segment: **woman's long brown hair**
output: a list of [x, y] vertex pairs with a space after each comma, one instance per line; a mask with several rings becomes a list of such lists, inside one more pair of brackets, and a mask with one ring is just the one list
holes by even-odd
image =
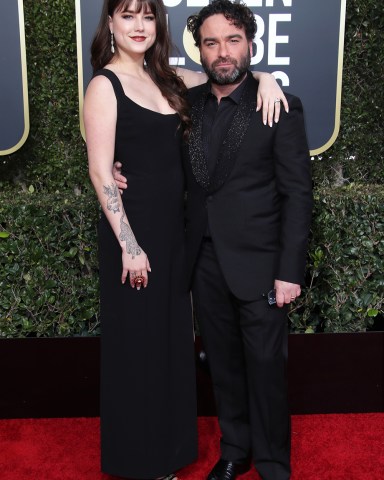
[[136, 3], [136, 13], [148, 8], [155, 17], [156, 25], [156, 38], [155, 42], [152, 46], [145, 54], [146, 69], [151, 78], [159, 88], [162, 94], [167, 100], [170, 106], [179, 114], [184, 131], [184, 137], [187, 138], [190, 128], [189, 106], [187, 100], [187, 89], [183, 82], [169, 65], [169, 56], [171, 48], [171, 44], [166, 21], [166, 11], [162, 0], [104, 0], [103, 8], [99, 24], [94, 37], [91, 48], [91, 63], [94, 71], [104, 68], [107, 64], [111, 62], [116, 53], [111, 53], [111, 40], [108, 17], [112, 17], [116, 11], [127, 11], [132, 3]]

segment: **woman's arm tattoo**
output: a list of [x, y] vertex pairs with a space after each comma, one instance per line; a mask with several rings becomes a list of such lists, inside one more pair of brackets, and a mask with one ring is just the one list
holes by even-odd
[[126, 249], [127, 253], [132, 255], [132, 259], [136, 258], [134, 257], [141, 254], [141, 250], [129, 225], [129, 224], [124, 222], [125, 213], [123, 214], [120, 220], [120, 224], [121, 230], [119, 237], [120, 241], [126, 242]]
[[116, 184], [112, 183], [111, 186], [104, 186], [103, 184], [103, 188], [104, 194], [106, 194], [108, 198], [107, 203], [107, 209], [111, 212], [116, 213], [120, 211], [119, 202], [118, 200], [119, 194]]

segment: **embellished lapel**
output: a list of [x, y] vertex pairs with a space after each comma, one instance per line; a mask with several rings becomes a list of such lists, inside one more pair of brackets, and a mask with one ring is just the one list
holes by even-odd
[[206, 190], [209, 190], [209, 185], [210, 183], [207, 164], [204, 152], [202, 131], [204, 110], [206, 99], [210, 91], [210, 85], [206, 83], [196, 103], [192, 106], [191, 115], [192, 128], [189, 137], [189, 156], [193, 173], [198, 184]]
[[240, 101], [222, 145], [214, 172], [208, 188], [209, 192], [212, 193], [220, 188], [227, 179], [235, 164], [237, 159], [237, 154], [249, 126], [252, 114], [256, 109], [256, 92], [257, 94], [256, 82], [253, 78], [251, 73], [248, 73], [244, 90], [240, 99]]

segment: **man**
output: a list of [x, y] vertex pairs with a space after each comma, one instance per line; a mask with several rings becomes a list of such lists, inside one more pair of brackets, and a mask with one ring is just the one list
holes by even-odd
[[301, 293], [300, 286], [303, 282], [307, 242], [312, 206], [310, 163], [301, 104], [298, 98], [288, 95], [290, 114], [281, 114], [280, 121], [271, 128], [264, 127], [255, 105], [255, 93], [258, 85], [249, 72], [252, 43], [256, 30], [254, 15], [245, 5], [224, 0], [216, 0], [188, 19], [188, 26], [200, 51], [202, 64], [210, 82], [190, 90], [192, 129], [185, 157], [188, 195], [187, 206], [187, 253], [188, 269], [192, 284], [193, 301], [210, 367], [221, 432], [221, 457], [206, 480], [232, 480], [246, 468], [251, 457], [263, 480], [285, 480], [290, 478], [290, 435], [286, 377], [287, 343], [287, 306]]

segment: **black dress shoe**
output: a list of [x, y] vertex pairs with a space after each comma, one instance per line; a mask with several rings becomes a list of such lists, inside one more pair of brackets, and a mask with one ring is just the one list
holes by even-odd
[[243, 473], [248, 470], [249, 466], [244, 464], [237, 464], [233, 462], [220, 459], [216, 464], [208, 475], [207, 480], [235, 480], [240, 473]]

